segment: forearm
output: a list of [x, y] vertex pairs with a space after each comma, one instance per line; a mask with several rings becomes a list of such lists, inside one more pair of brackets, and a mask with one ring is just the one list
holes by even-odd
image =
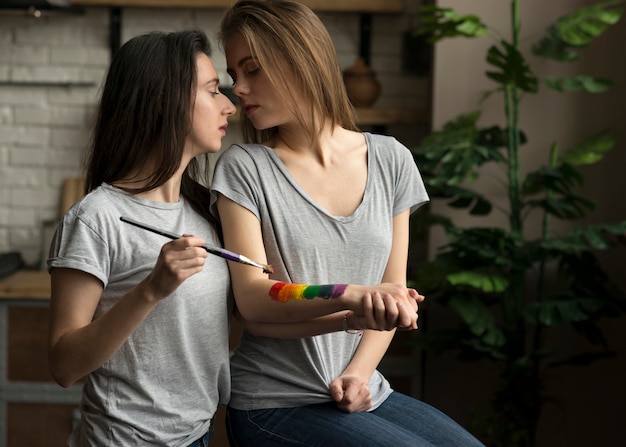
[[[253, 323], [283, 323], [304, 322], [345, 310], [354, 310], [359, 308], [366, 287], [354, 285], [327, 285], [323, 288], [319, 287], [324, 285], [291, 284], [265, 279], [258, 279], [247, 284], [234, 282], [233, 287], [238, 308], [246, 321]], [[334, 287], [337, 294], [328, 293], [328, 289]], [[302, 292], [308, 290], [307, 294]]]
[[154, 308], [157, 303], [149, 301], [141, 288], [135, 288], [107, 312], [92, 322], [79, 328], [64, 332], [60, 337], [54, 337], [51, 341], [49, 352], [50, 368], [52, 375], [61, 386], [70, 386], [85, 376], [101, 366], [114, 355]]
[[363, 332], [362, 339], [352, 359], [342, 374], [347, 376], [351, 375], [358, 376], [368, 383], [372, 375], [380, 363], [386, 352], [395, 334], [395, 330], [389, 331], [376, 331], [368, 330]]
[[[367, 382], [379, 364], [386, 352], [395, 334], [395, 330], [385, 332], [369, 331], [364, 332], [362, 340], [349, 364], [343, 374], [352, 375], [357, 375]], [[409, 212], [408, 210], [394, 217], [393, 224], [393, 243], [392, 248], [382, 280], [406, 285], [406, 270], [409, 234], [408, 227]]]
[[[403, 284], [384, 283], [370, 286], [350, 284], [316, 285], [292, 284], [261, 279], [247, 284], [234, 282], [233, 286], [238, 307], [246, 321], [257, 323], [284, 323], [303, 322], [344, 310], [351, 310], [358, 317], [372, 315], [374, 302], [383, 307], [392, 306], [387, 309], [390, 317], [396, 314], [395, 303], [402, 301], [406, 304], [410, 301], [414, 303], [415, 299]], [[389, 330], [388, 324], [380, 324], [370, 319], [365, 327], [380, 330]], [[408, 304], [403, 312], [414, 316], [408, 309], [415, 304]], [[384, 313], [384, 308], [378, 312]]]
[[289, 339], [310, 337], [328, 333], [342, 331], [345, 312], [339, 312], [334, 314], [296, 323], [265, 323], [242, 321], [244, 327], [251, 333], [256, 336], [260, 336], [276, 338]]

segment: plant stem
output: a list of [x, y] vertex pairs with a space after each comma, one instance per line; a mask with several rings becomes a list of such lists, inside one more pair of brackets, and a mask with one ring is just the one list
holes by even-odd
[[[505, 111], [508, 136], [508, 171], [510, 210], [510, 219], [511, 235], [515, 244], [520, 243], [523, 239], [521, 211], [522, 206], [520, 196], [519, 169], [519, 149], [520, 143], [519, 120], [520, 97], [518, 88], [515, 82], [509, 82], [504, 86]], [[524, 295], [523, 290], [524, 274], [522, 270], [516, 269], [512, 273], [513, 282], [512, 286], [513, 298], [511, 309], [512, 313], [510, 321], [520, 321], [518, 317], [523, 312], [524, 304]], [[519, 0], [512, 0], [511, 7], [511, 18], [512, 34], [511, 43], [515, 50], [519, 52], [519, 37], [521, 25], [520, 21]], [[515, 350], [519, 350], [520, 355], [523, 355], [523, 327], [511, 328], [517, 340]]]
[[[545, 257], [541, 257], [537, 287], [536, 297], [536, 301], [541, 302], [543, 297], [542, 296], [544, 288], [543, 285], [543, 280], [545, 273]], [[549, 237], [550, 216], [548, 212], [544, 211], [542, 222], [542, 233], [541, 238], [543, 242]], [[550, 150], [550, 155], [549, 166], [555, 167], [558, 161], [558, 149], [557, 144], [553, 143]], [[550, 200], [553, 196], [553, 192], [551, 189], [547, 189], [546, 194], [546, 200]]]
[[[507, 83], [504, 88], [505, 110], [508, 138], [508, 170], [510, 213], [510, 222], [512, 242], [517, 246], [523, 243], [522, 200], [521, 202], [519, 153], [520, 141], [519, 119], [520, 103], [520, 91], [515, 81]], [[517, 266], [524, 264], [520, 259], [513, 259], [513, 264], [510, 305], [505, 306], [510, 308], [511, 315], [508, 321], [513, 322], [513, 326], [509, 328], [509, 353], [504, 377], [510, 387], [516, 387], [516, 384], [529, 382], [526, 373], [532, 375], [536, 371], [534, 367], [520, 369], [516, 365], [526, 357], [527, 349], [526, 328], [523, 317], [525, 305], [525, 271]], [[512, 32], [511, 43], [514, 51], [519, 52], [519, 38], [521, 25], [520, 18], [520, 0], [511, 0], [511, 22]], [[518, 401], [514, 399], [507, 404], [517, 407], [510, 416], [515, 420], [525, 420], [534, 406], [528, 406], [528, 401]], [[532, 429], [529, 425], [522, 424], [520, 428], [527, 434], [516, 441], [520, 447], [531, 445]], [[525, 256], [516, 248], [512, 254], [515, 257]], [[508, 405], [504, 403], [504, 407], [498, 410], [503, 410]], [[512, 438], [507, 441], [511, 446]]]
[[[518, 87], [513, 83], [505, 85], [505, 109], [507, 123], [508, 137], [508, 159], [509, 195], [511, 207], [510, 221], [511, 229], [516, 237], [522, 237], [521, 203], [520, 199], [519, 176], [519, 149], [520, 143], [519, 120], [519, 104], [520, 100]], [[519, 37], [521, 25], [520, 23], [519, 0], [512, 0], [511, 8], [512, 10], [511, 18], [512, 22], [512, 46], [519, 52]]]

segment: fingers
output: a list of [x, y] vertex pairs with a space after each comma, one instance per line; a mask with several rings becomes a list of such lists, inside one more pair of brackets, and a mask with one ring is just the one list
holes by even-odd
[[361, 324], [365, 327], [360, 327], [360, 329], [389, 330], [396, 328], [403, 330], [410, 330], [417, 329], [418, 311], [418, 301], [423, 301], [424, 297], [416, 292], [412, 295], [417, 299], [407, 298], [407, 294], [404, 299], [390, 293], [381, 293], [378, 291], [366, 292], [362, 297], [362, 307], [358, 313], [356, 311], [353, 317], [356, 324]]
[[394, 328], [398, 325], [401, 305], [402, 307], [402, 302], [396, 300], [389, 294], [375, 294], [376, 303], [375, 308], [378, 311], [376, 320], [380, 328], [384, 330], [390, 330]]
[[337, 378], [331, 383], [330, 390], [331, 395], [336, 403], [338, 408], [342, 411], [350, 413], [367, 411], [372, 406], [372, 400], [370, 391], [368, 385], [356, 377], [347, 376]]
[[412, 312], [400, 302], [397, 304], [398, 310], [397, 327], [402, 330], [409, 330], [417, 328], [417, 312]]
[[389, 330], [388, 325], [387, 314], [390, 318], [395, 319], [394, 313], [397, 317], [397, 309], [390, 295], [386, 294], [384, 296], [377, 292], [375, 292], [372, 297], [373, 301], [374, 319], [377, 327], [383, 330]]
[[387, 294], [382, 295], [378, 292], [366, 292], [362, 298], [362, 307], [360, 312], [351, 314], [351, 320], [361, 327], [356, 327], [355, 329], [389, 330], [395, 327], [398, 314], [394, 298]]
[[189, 277], [202, 270], [208, 253], [201, 247], [204, 242], [203, 239], [195, 237], [183, 237], [167, 243], [162, 246], [154, 268], [150, 274], [146, 279], [148, 285], [158, 299], [162, 299], [170, 295], [183, 282]]
[[417, 329], [417, 323], [418, 315], [416, 306], [407, 306], [404, 302], [392, 300], [392, 297], [387, 297], [389, 302], [388, 307], [387, 322], [389, 329], [396, 328], [396, 327], [401, 330], [410, 330]]
[[183, 237], [164, 245], [161, 250], [161, 256], [163, 260], [173, 271], [187, 268], [191, 268], [204, 265], [204, 261], [208, 255], [207, 251], [201, 247], [204, 242], [204, 239], [193, 237]]
[[409, 296], [419, 303], [424, 301], [425, 299], [426, 298], [414, 289], [408, 289]]
[[418, 321], [419, 316], [417, 311], [413, 311], [412, 307], [408, 308], [400, 303], [399, 308], [399, 313], [397, 327], [400, 330], [413, 330], [418, 328], [417, 319]]
[[335, 379], [331, 384], [329, 388], [329, 391], [332, 398], [335, 402], [340, 402], [343, 398], [344, 393], [343, 390], [342, 384], [340, 379]]

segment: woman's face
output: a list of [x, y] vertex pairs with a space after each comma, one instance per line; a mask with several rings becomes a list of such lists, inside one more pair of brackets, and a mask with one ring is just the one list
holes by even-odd
[[236, 33], [225, 42], [225, 53], [227, 65], [227, 70], [233, 81], [233, 93], [239, 97], [242, 110], [250, 120], [256, 129], [261, 130], [283, 125], [293, 120], [293, 116], [286, 107], [275, 89], [253, 55], [246, 41], [242, 35]]
[[192, 157], [204, 153], [216, 152], [220, 150], [222, 138], [226, 135], [227, 117], [231, 115], [237, 110], [227, 97], [219, 92], [219, 78], [210, 58], [201, 52], [197, 58], [197, 82], [195, 100], [192, 105], [192, 129], [187, 136], [186, 147], [191, 153]]

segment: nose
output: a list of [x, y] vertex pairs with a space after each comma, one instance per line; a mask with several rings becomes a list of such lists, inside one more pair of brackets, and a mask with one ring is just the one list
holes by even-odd
[[232, 115], [236, 112], [236, 108], [232, 101], [225, 95], [220, 95], [220, 97], [224, 99], [225, 103], [224, 104], [223, 110], [224, 114], [228, 115]]
[[236, 96], [240, 97], [248, 93], [249, 93], [249, 88], [243, 79], [242, 80], [238, 80], [233, 87], [232, 91]]

